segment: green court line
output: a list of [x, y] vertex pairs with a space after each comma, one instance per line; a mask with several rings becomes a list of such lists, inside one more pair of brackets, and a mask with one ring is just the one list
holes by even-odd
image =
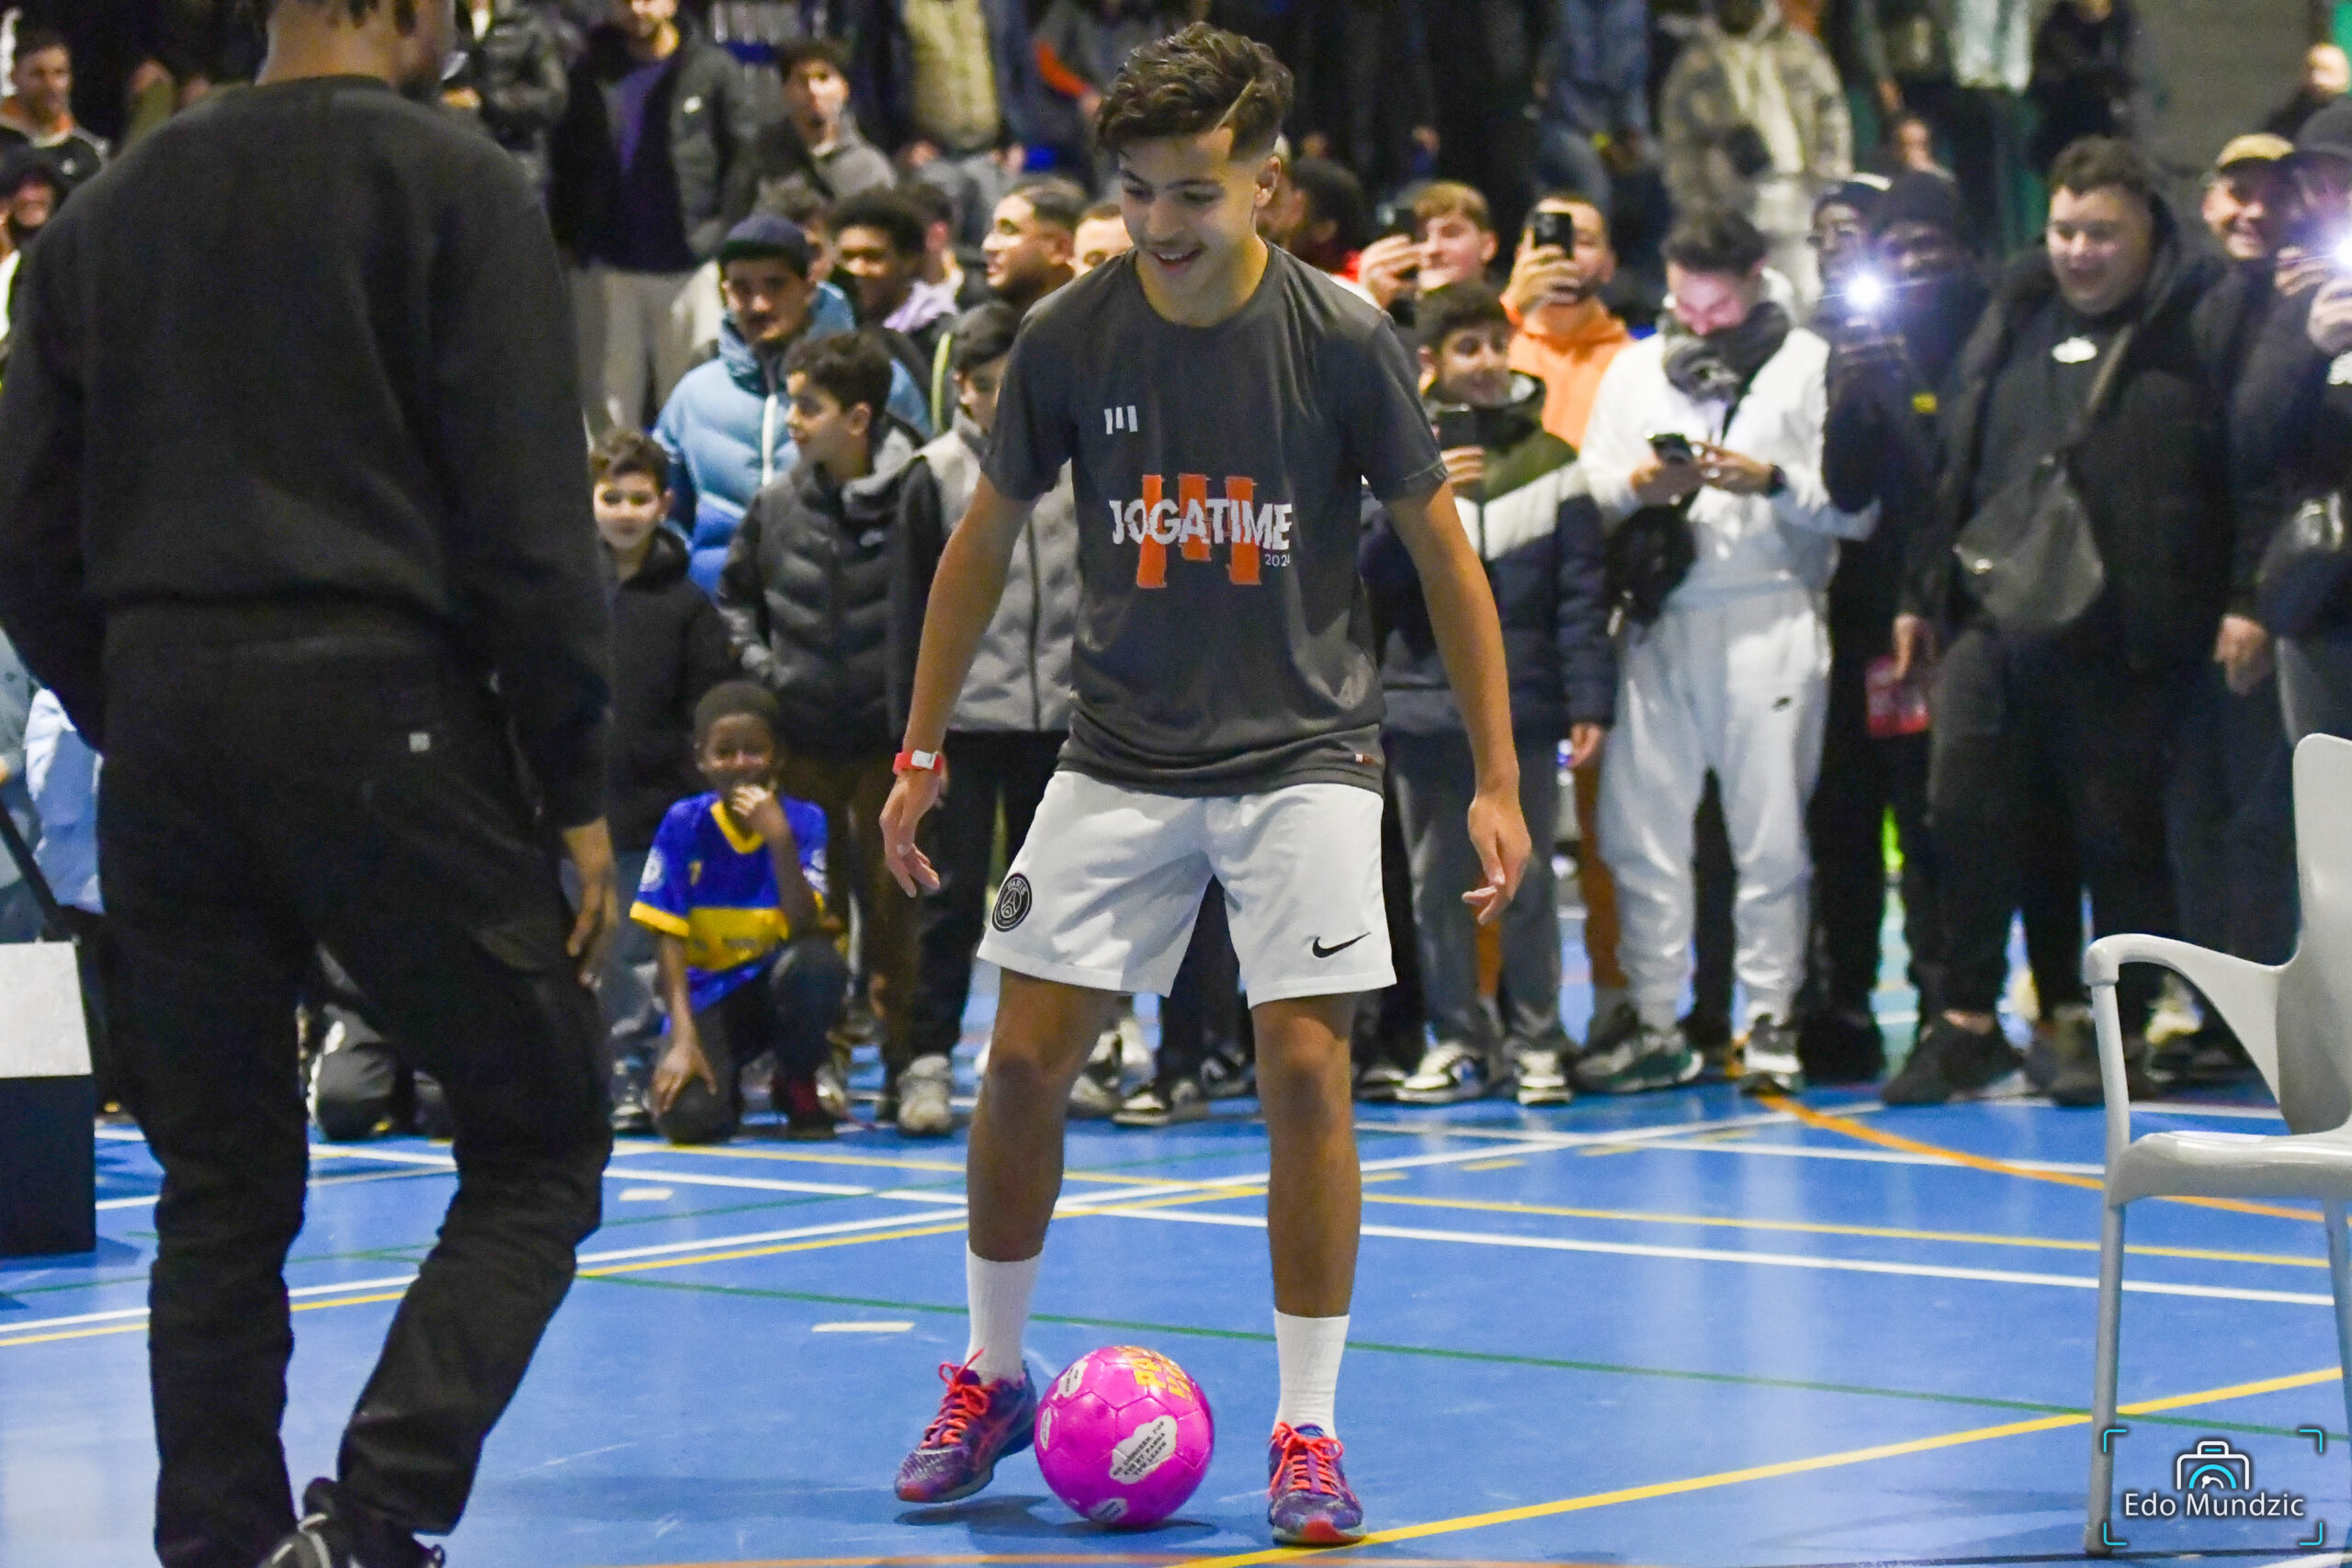
[[[2014, 1400], [1744, 1374], [1651, 1367], [1355, 1340], [1348, 1348], [1359, 1351], [1487, 1364], [1886, 1399], [2050, 1416], [2087, 1414], [2084, 1407]], [[945, 1315], [964, 1316], [967, 1307], [633, 1276], [593, 1276], [596, 1283], [687, 1292]], [[1065, 1314], [1034, 1314], [1032, 1321], [1115, 1331], [1134, 1331], [1271, 1345], [1274, 1337], [1265, 1333]], [[2297, 1430], [2253, 1424], [2140, 1414], [2134, 1421], [2178, 1427], [2279, 1437], [2297, 1436]], [[2343, 1435], [2330, 1432], [2331, 1440], [2344, 1441]]]

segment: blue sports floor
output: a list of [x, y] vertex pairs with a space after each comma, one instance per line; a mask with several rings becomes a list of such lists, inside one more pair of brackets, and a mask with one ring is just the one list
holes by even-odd
[[[1822, 1564], [2045, 1562], [2078, 1555], [2089, 1431], [2099, 1117], [2020, 1099], [1890, 1112], [1866, 1096], [1822, 1090], [1779, 1110], [1714, 1087], [1526, 1113], [1499, 1101], [1441, 1111], [1362, 1107], [1366, 1230], [1339, 1425], [1377, 1535], [1337, 1558], [1371, 1563]], [[904, 1564], [1233, 1564], [1282, 1561], [1264, 1535], [1262, 1446], [1275, 1392], [1262, 1224], [1266, 1143], [1248, 1100], [1159, 1134], [1074, 1126], [1064, 1213], [1047, 1249], [1031, 1354], [1054, 1368], [1097, 1344], [1138, 1342], [1177, 1357], [1207, 1389], [1225, 1438], [1205, 1484], [1176, 1521], [1140, 1534], [1097, 1530], [1061, 1508], [1023, 1454], [965, 1505], [910, 1510], [890, 1495], [891, 1470], [935, 1406], [935, 1366], [962, 1353], [961, 1147], [855, 1131], [831, 1145], [786, 1145], [764, 1123], [723, 1150], [624, 1144], [576, 1287], [487, 1456], [470, 1512], [447, 1546], [458, 1568]], [[2335, 1562], [2352, 1518], [2352, 1478], [2317, 1216], [2286, 1206], [2154, 1202], [2133, 1210], [2119, 1481], [2170, 1492], [2177, 1455], [2211, 1438], [2248, 1457], [2256, 1488], [2307, 1495], [2303, 1520], [2118, 1520], [2130, 1554]], [[149, 1561], [151, 1451], [141, 1314], [156, 1168], [127, 1128], [101, 1144], [103, 1247], [93, 1258], [0, 1267], [0, 1562], [10, 1568], [126, 1568]], [[308, 1224], [289, 1269], [299, 1337], [286, 1433], [296, 1483], [323, 1472], [395, 1301], [452, 1189], [445, 1148], [398, 1141], [318, 1150]], [[2264, 1106], [2246, 1100], [2146, 1108], [2141, 1124], [2277, 1130]]]

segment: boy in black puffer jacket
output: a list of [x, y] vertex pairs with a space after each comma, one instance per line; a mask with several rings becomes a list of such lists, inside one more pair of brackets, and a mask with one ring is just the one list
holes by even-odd
[[1572, 1097], [1563, 1058], [1568, 1043], [1559, 1017], [1561, 955], [1550, 856], [1559, 812], [1557, 743], [1568, 738], [1577, 765], [1594, 756], [1615, 713], [1616, 673], [1604, 581], [1602, 521], [1569, 445], [1543, 430], [1544, 386], [1508, 368], [1512, 326], [1494, 291], [1477, 282], [1433, 289], [1419, 304], [1423, 367], [1433, 378], [1425, 400], [1439, 428], [1465, 525], [1485, 565], [1501, 619], [1520, 767], [1521, 807], [1536, 847], [1517, 896], [1502, 916], [1501, 942], [1509, 1017], [1498, 1024], [1478, 990], [1475, 919], [1457, 889], [1476, 879], [1477, 861], [1464, 827], [1474, 778], [1465, 728], [1442, 669], [1413, 564], [1383, 513], [1367, 532], [1361, 569], [1390, 629], [1381, 649], [1381, 678], [1388, 705], [1383, 735], [1411, 863], [1420, 973], [1436, 1043], [1397, 1094], [1409, 1103], [1442, 1103], [1488, 1094], [1515, 1075], [1521, 1104], [1561, 1104]]
[[775, 694], [780, 710], [777, 790], [820, 806], [827, 812], [833, 889], [856, 900], [861, 919], [862, 968], [875, 976], [875, 1010], [885, 1021], [884, 1057], [900, 1132], [942, 1136], [952, 1130], [947, 1065], [933, 1056], [910, 1074], [915, 967], [914, 904], [892, 879], [883, 861], [878, 819], [893, 784], [897, 738], [889, 724], [888, 671], [895, 528], [906, 477], [922, 439], [888, 413], [892, 361], [876, 334], [863, 332], [800, 342], [786, 362], [786, 423], [801, 460], [755, 496], [731, 542], [717, 595], [742, 671]]
[[[687, 577], [688, 551], [681, 536], [660, 524], [670, 509], [667, 455], [650, 436], [618, 427], [599, 441], [590, 456], [595, 520], [616, 581], [611, 614], [614, 660], [614, 733], [609, 757], [607, 807], [616, 850], [616, 886], [636, 889], [661, 819], [671, 805], [703, 787], [693, 756], [693, 714], [702, 695], [733, 671], [726, 628], [714, 605]], [[647, 971], [653, 960], [650, 932], [629, 921], [614, 942], [602, 990], [616, 1061], [613, 1087], [615, 1130], [644, 1133], [650, 1123], [643, 1100], [644, 1055], [657, 1030]]]

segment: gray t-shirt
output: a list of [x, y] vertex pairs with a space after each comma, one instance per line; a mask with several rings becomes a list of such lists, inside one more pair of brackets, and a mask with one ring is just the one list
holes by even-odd
[[1311, 781], [1381, 787], [1378, 727], [1384, 711], [1357, 564], [1362, 484], [1383, 502], [1430, 492], [1444, 476], [1434, 437], [1419, 399], [1414, 367], [1384, 314], [1310, 267], [1276, 249], [1259, 288], [1237, 316], [1206, 330], [1168, 322], [1148, 303], [1131, 253], [1056, 292], [1033, 311], [1015, 344], [1003, 386], [986, 472], [1006, 497], [1029, 500], [1051, 489], [1065, 461], [1074, 465], [1081, 596], [1075, 650], [1075, 714], [1061, 765], [1108, 782], [1172, 795], [1239, 795]]

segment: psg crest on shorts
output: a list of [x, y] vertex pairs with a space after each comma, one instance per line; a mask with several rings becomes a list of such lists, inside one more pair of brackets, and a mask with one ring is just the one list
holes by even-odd
[[1030, 911], [1032, 900], [1031, 887], [1025, 876], [1016, 873], [1006, 877], [1002, 884], [991, 915], [991, 923], [999, 931], [1008, 931], [1018, 926]]

